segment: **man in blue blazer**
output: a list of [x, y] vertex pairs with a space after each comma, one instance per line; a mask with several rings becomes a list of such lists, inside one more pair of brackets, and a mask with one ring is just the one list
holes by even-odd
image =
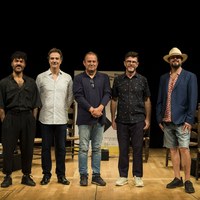
[[[191, 181], [190, 180], [191, 158], [189, 149], [190, 135], [191, 130], [197, 105], [198, 95], [198, 89], [197, 78], [195, 74], [191, 72], [187, 71], [182, 68], [182, 63], [186, 61], [188, 57], [187, 54], [182, 54], [178, 48], [174, 47], [168, 52], [170, 53], [166, 55], [162, 58], [169, 64], [171, 69], [170, 72], [165, 74], [160, 77], [160, 81], [157, 102], [156, 109], [156, 113], [157, 121], [160, 127], [164, 133], [164, 142], [163, 146], [170, 149], [171, 159], [173, 167], [174, 173], [175, 178], [166, 186], [168, 189], [185, 186], [185, 192], [194, 194], [195, 190]], [[184, 184], [180, 173], [180, 162], [182, 162], [182, 166], [184, 170], [185, 180]]]

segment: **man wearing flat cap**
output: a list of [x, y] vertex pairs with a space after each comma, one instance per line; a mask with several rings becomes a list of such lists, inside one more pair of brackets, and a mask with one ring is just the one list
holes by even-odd
[[[184, 186], [186, 193], [192, 193], [196, 192], [190, 179], [191, 159], [189, 150], [190, 134], [192, 126], [191, 126], [194, 122], [195, 110], [196, 112], [198, 97], [198, 89], [197, 78], [195, 74], [186, 70], [182, 69], [182, 65], [187, 59], [189, 55], [182, 53], [176, 46], [169, 51], [169, 53], [162, 58], [169, 64], [171, 69], [170, 72], [165, 74], [160, 77], [159, 89], [158, 94], [156, 109], [156, 116], [159, 126], [164, 133], [164, 142], [163, 146], [170, 149], [170, 154], [174, 172], [174, 178], [171, 182], [167, 184], [166, 188], [170, 189]], [[184, 182], [180, 174], [180, 160], [182, 160], [182, 166], [184, 170], [185, 179]]]

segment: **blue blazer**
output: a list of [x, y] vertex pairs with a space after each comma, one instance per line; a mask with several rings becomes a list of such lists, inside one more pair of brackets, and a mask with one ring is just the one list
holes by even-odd
[[[190, 124], [194, 123], [194, 117], [197, 106], [198, 96], [198, 89], [197, 78], [195, 74], [185, 70], [183, 68], [176, 82], [172, 92], [171, 99], [171, 104], [172, 122], [175, 124], [180, 124], [186, 122]], [[168, 90], [168, 86], [170, 75], [168, 72], [160, 77], [160, 81], [159, 86], [157, 102], [156, 107], [156, 114], [157, 122], [160, 123], [162, 122], [165, 113], [166, 107], [167, 96]]]

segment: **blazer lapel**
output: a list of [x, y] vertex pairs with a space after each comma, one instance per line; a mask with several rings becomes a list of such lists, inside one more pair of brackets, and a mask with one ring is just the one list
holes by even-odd
[[184, 77], [185, 72], [183, 68], [177, 80], [173, 89], [173, 91], [182, 80]]

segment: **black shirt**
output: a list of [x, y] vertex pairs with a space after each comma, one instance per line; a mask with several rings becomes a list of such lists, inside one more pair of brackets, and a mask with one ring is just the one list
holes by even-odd
[[18, 110], [23, 111], [28, 110], [32, 110], [35, 108], [41, 107], [41, 102], [39, 94], [35, 80], [29, 77], [24, 75], [23, 77], [24, 81], [24, 83], [20, 88], [18, 85], [16, 81], [14, 80], [12, 75], [9, 75], [1, 80], [0, 83], [0, 108], [2, 108], [6, 111], [13, 110]]
[[112, 97], [114, 98], [118, 98], [117, 114], [116, 121], [116, 122], [127, 123], [137, 123], [144, 120], [145, 118], [145, 110], [144, 103], [147, 97], [150, 97], [150, 91], [146, 77], [143, 76], [137, 73], [132, 78], [128, 78], [125, 73], [116, 77], [115, 78], [113, 84], [112, 93]]

